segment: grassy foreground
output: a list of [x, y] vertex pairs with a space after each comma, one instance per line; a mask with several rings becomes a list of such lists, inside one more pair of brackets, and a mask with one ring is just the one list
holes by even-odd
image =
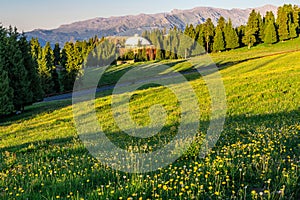
[[[262, 45], [249, 50], [243, 49], [211, 55], [220, 68], [226, 90], [228, 110], [224, 130], [216, 146], [204, 159], [200, 159], [197, 154], [201, 141], [197, 140], [185, 155], [168, 167], [146, 174], [132, 174], [116, 171], [104, 166], [89, 154], [78, 138], [74, 124], [71, 100], [37, 104], [27, 108], [23, 115], [1, 120], [0, 131], [0, 199], [273, 199], [300, 199], [300, 111], [299, 107], [300, 103], [300, 52], [278, 53], [283, 51], [296, 50], [299, 39], [290, 42], [267, 46]], [[161, 131], [156, 139], [163, 138], [171, 139], [174, 129], [176, 130], [180, 110], [172, 92], [165, 87], [157, 86], [134, 92], [130, 104], [130, 111], [134, 120], [141, 125], [149, 124], [148, 107], [161, 103], [167, 111], [166, 127]], [[113, 119], [110, 108], [111, 96], [109, 91], [99, 94], [96, 103], [97, 116], [108, 137], [116, 143], [126, 149], [135, 148], [134, 142], [126, 140]], [[207, 129], [210, 112], [210, 98], [203, 79], [197, 73], [185, 75], [196, 92], [199, 99], [201, 112], [200, 121], [199, 138]], [[186, 62], [178, 62], [170, 65], [172, 70], [183, 71], [192, 67]], [[109, 70], [116, 78], [121, 76], [128, 65]], [[156, 148], [160, 140], [150, 141], [147, 147]], [[265, 57], [272, 54], [276, 55]]]

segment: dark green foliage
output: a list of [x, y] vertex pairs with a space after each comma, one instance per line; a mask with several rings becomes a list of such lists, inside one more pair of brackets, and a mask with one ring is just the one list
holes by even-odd
[[209, 17], [206, 22], [204, 24], [204, 34], [206, 45], [206, 51], [209, 52], [212, 50], [213, 39], [214, 37], [215, 32], [215, 28], [213, 24], [211, 19]]
[[158, 39], [156, 47], [156, 60], [163, 60], [164, 58], [163, 50], [160, 39]]
[[268, 44], [272, 44], [277, 42], [278, 40], [278, 35], [276, 27], [274, 14], [271, 12], [267, 12], [265, 17], [264, 20], [265, 27], [264, 30], [264, 36], [263, 41]]
[[[116, 46], [108, 41], [109, 40], [104, 40], [104, 41], [95, 47], [89, 54], [87, 58], [84, 62], [84, 67], [99, 67], [114, 64], [115, 60], [117, 57]], [[66, 68], [68, 72], [72, 72], [77, 74], [81, 69], [83, 62], [80, 61], [82, 60], [78, 60], [74, 63], [69, 62]], [[71, 52], [74, 47], [76, 48], [76, 45], [72, 48], [73, 44], [68, 44], [70, 45], [68, 48], [66, 52], [70, 51]], [[71, 58], [72, 55], [69, 55], [67, 52], [67, 55]]]
[[214, 52], [217, 52], [225, 50], [225, 45], [223, 33], [220, 27], [217, 27], [216, 29], [216, 33], [214, 38], [213, 49]]
[[293, 10], [293, 19], [296, 26], [297, 35], [299, 35], [300, 33], [300, 8], [298, 6], [294, 5]]
[[40, 100], [43, 98], [43, 91], [41, 85], [40, 77], [38, 75], [37, 68], [38, 68], [36, 60], [31, 56], [31, 49], [30, 45], [27, 41], [25, 35], [22, 35], [19, 40], [18, 43], [19, 41], [20, 51], [21, 49], [24, 65], [24, 66], [27, 72], [27, 78], [26, 82], [29, 84], [29, 88], [27, 92], [26, 104], [30, 104]]
[[78, 62], [76, 57], [77, 57], [74, 45], [73, 43], [67, 42], [64, 47], [64, 49], [66, 60], [64, 67], [63, 79], [62, 82], [64, 87], [63, 87], [65, 91], [70, 91], [73, 89], [73, 85], [78, 72], [81, 67]]
[[38, 71], [41, 81], [42, 88], [45, 94], [51, 94], [55, 93], [54, 87], [54, 83], [52, 77], [52, 71], [55, 69], [53, 64], [54, 62], [54, 57], [53, 52], [50, 46], [50, 43], [47, 43], [45, 47], [43, 48], [41, 53], [39, 53], [38, 58]]
[[225, 50], [225, 40], [224, 33], [225, 35], [224, 31], [225, 33], [226, 22], [224, 18], [222, 17], [221, 17], [218, 22], [218, 24], [216, 28], [216, 32], [214, 37], [213, 50], [215, 52], [217, 52]]
[[221, 30], [223, 33], [225, 31], [226, 23], [226, 22], [225, 18], [221, 16], [218, 21], [218, 25], [217, 25]]
[[290, 38], [292, 39], [297, 37], [298, 36], [297, 31], [297, 27], [296, 23], [289, 22], [289, 30]]
[[193, 47], [193, 39], [190, 37], [184, 34], [180, 34], [179, 39], [180, 43], [179, 44], [178, 51], [178, 55], [182, 56], [181, 57], [186, 59], [186, 58], [191, 56], [192, 51]]
[[195, 29], [193, 25], [192, 24], [189, 26], [187, 26], [184, 32], [184, 34], [195, 40], [197, 35]]
[[224, 31], [224, 35], [225, 39], [226, 49], [234, 49], [239, 47], [239, 38], [234, 28], [233, 28], [231, 20], [229, 19], [228, 23], [226, 23]]
[[14, 110], [14, 106], [12, 101], [13, 97], [13, 91], [11, 87], [9, 86], [9, 82], [8, 73], [2, 68], [1, 57], [0, 58], [0, 81], [1, 79], [0, 86], [0, 115], [5, 115], [10, 113]]
[[62, 63], [60, 63], [61, 57], [61, 53], [60, 52], [61, 50], [58, 43], [56, 43], [54, 49], [53, 48], [54, 62], [54, 66], [56, 66]]
[[274, 23], [269, 23], [266, 28], [265, 30], [264, 37], [264, 42], [268, 44], [272, 44], [277, 42], [278, 38], [277, 40], [277, 34], [276, 30], [275, 25]]
[[24, 63], [23, 55], [18, 42], [20, 36], [16, 28], [9, 27], [7, 37], [3, 39], [5, 45], [2, 51], [0, 56], [4, 59], [3, 64], [3, 70], [8, 71], [9, 83], [10, 86], [13, 90], [13, 105], [16, 110], [23, 110], [27, 102], [27, 98], [28, 98], [32, 95], [28, 96], [29, 86], [27, 76], [27, 72]]
[[287, 5], [282, 6], [284, 7], [279, 7], [278, 10], [277, 19], [276, 24], [277, 22], [278, 30], [279, 40], [282, 41], [289, 39], [290, 39], [289, 28], [289, 15], [288, 11], [289, 9]]
[[196, 36], [196, 42], [203, 47], [205, 47], [205, 38], [204, 29], [204, 25], [202, 24], [198, 25], [196, 27], [197, 38]]
[[9, 83], [9, 79], [7, 71], [3, 68], [5, 64], [5, 56], [4, 58], [5, 51], [4, 46], [5, 48], [5, 43], [4, 45], [5, 40], [6, 30], [4, 30], [0, 25], [0, 81], [0, 115], [5, 115], [11, 113], [14, 109], [13, 100], [12, 102], [13, 96], [13, 90], [10, 86]]
[[243, 39], [243, 43], [247, 45], [249, 49], [255, 44], [260, 41], [260, 30], [261, 26], [260, 24], [261, 20], [261, 16], [260, 14], [255, 12], [255, 10], [252, 10], [248, 19], [248, 21], [245, 32], [245, 35]]
[[263, 19], [260, 13], [258, 11], [257, 15], [258, 25], [258, 43], [261, 43], [263, 41], [264, 35], [264, 28]]
[[60, 52], [61, 50], [58, 43], [56, 43], [54, 48], [53, 51], [54, 60], [53, 63], [54, 67], [51, 72], [52, 78], [54, 85], [54, 91], [57, 93], [61, 92], [62, 89], [61, 86], [59, 74], [56, 69], [57, 69], [57, 68], [61, 63], [61, 52]]
[[242, 47], [246, 45], [243, 40], [246, 34], [246, 26], [243, 25], [237, 28], [237, 32], [239, 40], [239, 45]]

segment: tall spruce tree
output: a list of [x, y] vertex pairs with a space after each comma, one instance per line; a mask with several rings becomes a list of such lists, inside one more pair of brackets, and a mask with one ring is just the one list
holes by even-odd
[[206, 51], [209, 52], [210, 52], [212, 48], [213, 40], [215, 32], [215, 27], [213, 23], [212, 22], [211, 18], [208, 18], [204, 24], [204, 34], [206, 45]]
[[216, 52], [222, 51], [225, 50], [225, 45], [223, 33], [220, 27], [217, 27], [216, 30], [215, 37], [214, 35], [213, 51]]
[[282, 41], [289, 39], [290, 39], [289, 28], [289, 18], [288, 13], [285, 6], [278, 8], [277, 17], [276, 24], [277, 22], [278, 30], [279, 40]]
[[5, 29], [1, 26], [0, 27], [0, 81], [0, 115], [5, 115], [10, 113], [14, 110], [13, 99], [13, 90], [10, 86], [9, 82], [8, 72], [4, 69], [5, 63], [6, 58], [4, 56], [6, 52], [5, 45], [6, 45], [5, 38], [7, 33]]
[[0, 97], [0, 116], [3, 115], [9, 114], [14, 110], [13, 99], [13, 90], [9, 85], [9, 80], [7, 71], [4, 70], [2, 66], [2, 60], [0, 55], [0, 58]]
[[293, 17], [296, 28], [297, 33], [299, 36], [300, 32], [300, 8], [296, 5], [294, 5], [293, 10]]
[[272, 44], [277, 42], [278, 40], [278, 35], [275, 21], [275, 17], [273, 13], [270, 11], [269, 10], [266, 14], [266, 16], [264, 18], [264, 36], [263, 41], [268, 44]]
[[247, 45], [249, 50], [254, 44], [256, 44], [259, 40], [259, 30], [260, 32], [259, 23], [259, 15], [254, 11], [256, 10], [252, 10], [248, 19], [247, 26], [246, 25], [245, 35], [243, 39], [243, 43]]
[[266, 27], [265, 29], [264, 38], [264, 42], [268, 44], [273, 44], [277, 42], [278, 40], [278, 38], [276, 28], [274, 23], [271, 23], [269, 22]]
[[40, 77], [38, 75], [37, 68], [38, 68], [36, 60], [35, 61], [31, 54], [31, 49], [30, 45], [27, 41], [26, 36], [22, 34], [18, 42], [19, 42], [20, 50], [21, 50], [25, 68], [27, 71], [27, 81], [29, 85], [29, 89], [27, 92], [26, 104], [30, 104], [42, 99], [43, 97], [43, 91], [41, 85]]
[[6, 49], [4, 55], [2, 55], [5, 60], [4, 63], [4, 70], [8, 71], [9, 83], [10, 86], [13, 90], [13, 104], [15, 109], [18, 110], [24, 110], [24, 108], [27, 102], [27, 98], [28, 98], [27, 94], [29, 90], [29, 85], [27, 77], [27, 73], [26, 69], [24, 65], [24, 62], [18, 41], [19, 39], [20, 34], [18, 33], [16, 28], [9, 27], [8, 32], [6, 39], [5, 45]]
[[296, 38], [298, 36], [297, 31], [297, 24], [290, 21], [289, 24], [289, 37], [292, 39]]
[[51, 70], [51, 74], [54, 86], [54, 91], [57, 93], [61, 92], [61, 85], [59, 75], [56, 69], [57, 69], [57, 68], [60, 64], [61, 57], [59, 44], [57, 43], [56, 43], [54, 48], [53, 51], [53, 58], [54, 56], [53, 65], [53, 69]]
[[179, 40], [179, 36], [177, 28], [176, 27], [170, 32], [171, 40], [171, 52], [172, 50], [170, 57], [172, 59], [177, 59], [178, 57], [177, 52], [178, 54]]
[[242, 47], [246, 45], [248, 45], [244, 43], [244, 38], [246, 34], [246, 26], [244, 25], [242, 25], [237, 28], [237, 32], [239, 40], [239, 45]]
[[225, 31], [226, 23], [226, 22], [225, 18], [221, 16], [218, 21], [218, 24], [217, 25], [221, 30], [223, 33]]
[[216, 32], [214, 37], [213, 50], [214, 51], [216, 52], [225, 50], [225, 41], [224, 34], [226, 23], [225, 19], [223, 17], [219, 17], [221, 18], [218, 21], [217, 27], [216, 28]]
[[51, 94], [55, 92], [54, 89], [54, 84], [52, 78], [53, 63], [54, 59], [53, 52], [51, 48], [50, 43], [47, 43], [44, 48], [43, 48], [41, 53], [39, 53], [38, 64], [38, 72], [41, 80], [41, 84], [44, 92], [46, 94]]
[[205, 49], [205, 38], [204, 29], [204, 25], [202, 24], [200, 24], [196, 26], [196, 42]]
[[225, 39], [226, 49], [234, 49], [239, 47], [239, 38], [234, 28], [233, 27], [231, 19], [229, 19], [225, 26], [224, 37]]
[[256, 15], [258, 22], [258, 35], [257, 42], [260, 43], [263, 41], [264, 35], [264, 26], [263, 19], [260, 13], [261, 12], [257, 12], [257, 15]]
[[185, 34], [179, 34], [179, 40], [178, 55], [180, 55], [180, 57], [185, 58], [190, 57], [193, 49], [194, 39]]
[[60, 54], [61, 49], [60, 48], [59, 43], [56, 43], [54, 49], [53, 48], [54, 62], [54, 66], [56, 66], [60, 64], [61, 56], [61, 52]]

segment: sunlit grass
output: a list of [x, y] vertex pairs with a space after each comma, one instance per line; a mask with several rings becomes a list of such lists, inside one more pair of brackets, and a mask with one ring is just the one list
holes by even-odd
[[[271, 47], [262, 45], [249, 50], [243, 49], [211, 55], [214, 61], [222, 64], [221, 71], [226, 91], [228, 110], [224, 130], [215, 148], [202, 160], [197, 155], [201, 139], [197, 140], [189, 150], [173, 164], [154, 172], [145, 174], [131, 174], [118, 172], [104, 166], [89, 154], [78, 138], [74, 123], [71, 100], [37, 104], [27, 108], [23, 115], [1, 120], [0, 131], [0, 199], [140, 199], [295, 199], [299, 199], [300, 177], [299, 165], [300, 153], [300, 115], [299, 111], [300, 99], [299, 89], [300, 83], [300, 52], [289, 53], [260, 58], [262, 55], [297, 48], [293, 46], [299, 39], [285, 43], [280, 43]], [[135, 122], [141, 125], [149, 124], [148, 108], [153, 105], [162, 104], [168, 113], [167, 126], [161, 133], [162, 137], [171, 136], [176, 128], [180, 111], [178, 104], [171, 91], [165, 87], [157, 86], [134, 91], [130, 103], [130, 111]], [[125, 148], [135, 145], [119, 129], [112, 116], [110, 107], [111, 101], [111, 91], [97, 94], [96, 109], [98, 118], [104, 130], [112, 141]], [[210, 101], [208, 91], [204, 81], [197, 73], [186, 75], [199, 98], [200, 120], [199, 136], [206, 131], [210, 112]], [[186, 61], [171, 66], [175, 70], [187, 70], [191, 66]], [[160, 145], [158, 136], [149, 146]], [[126, 66], [120, 66], [115, 72], [126, 69]], [[120, 76], [115, 74], [112, 83]], [[246, 60], [250, 58], [257, 57], [259, 58]]]

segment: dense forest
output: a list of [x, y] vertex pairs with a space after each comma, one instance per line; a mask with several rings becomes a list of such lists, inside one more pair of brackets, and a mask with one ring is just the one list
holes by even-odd
[[[32, 38], [29, 42], [24, 34], [18, 33], [17, 29], [10, 27], [6, 29], [0, 25], [0, 106], [0, 115], [4, 115], [23, 110], [25, 106], [41, 100], [46, 96], [73, 90], [73, 84], [77, 75], [82, 69], [84, 64], [95, 65], [99, 65], [99, 63], [93, 63], [93, 58], [104, 58], [105, 50], [116, 51], [116, 45], [103, 38], [99, 40], [98, 36], [85, 41], [67, 42], [62, 49], [57, 43], [52, 49], [49, 42], [42, 48], [37, 38]], [[222, 16], [219, 20], [217, 26], [212, 23], [211, 19], [207, 19], [205, 23], [195, 26], [191, 25], [187, 25], [184, 31], [180, 30], [175, 27], [170, 30], [156, 30], [143, 32], [142, 36], [148, 40], [157, 48], [155, 60], [172, 59], [176, 59], [184, 54], [175, 52], [185, 52], [186, 56], [192, 56], [195, 43], [184, 40], [180, 35], [185, 34], [204, 47], [207, 52], [220, 52], [246, 46], [249, 48], [260, 43], [272, 44], [298, 37], [300, 33], [300, 11], [299, 7], [290, 5], [286, 5], [279, 7], [276, 19], [272, 12], [267, 12], [263, 18], [260, 13], [253, 10], [250, 14], [247, 24], [239, 27], [233, 27], [230, 18], [227, 22]], [[134, 59], [138, 61], [146, 61], [150, 59], [145, 54], [146, 49], [142, 49], [136, 54], [130, 51], [118, 58], [121, 59]]]

